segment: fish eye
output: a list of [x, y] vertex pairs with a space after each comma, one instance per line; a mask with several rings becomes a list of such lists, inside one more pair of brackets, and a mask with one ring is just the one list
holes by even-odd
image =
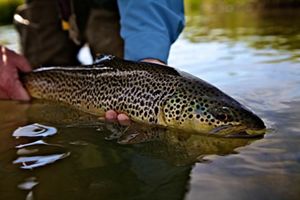
[[232, 113], [228, 107], [223, 107], [221, 108], [217, 108], [212, 110], [211, 113], [215, 118], [216, 119], [220, 121], [226, 122], [228, 121], [232, 121], [233, 119]]
[[227, 114], [223, 113], [219, 113], [221, 114], [218, 114], [214, 117], [218, 120], [223, 121], [227, 121], [228, 117]]

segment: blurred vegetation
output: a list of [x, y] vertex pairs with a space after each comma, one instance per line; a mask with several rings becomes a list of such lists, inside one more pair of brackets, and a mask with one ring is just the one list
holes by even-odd
[[[271, 8], [275, 8], [300, 7], [300, 0], [184, 0], [187, 12], [191, 10], [205, 10], [203, 11], [212, 10], [230, 10], [238, 8], [260, 8], [264, 9]], [[25, 0], [0, 0], [0, 25], [12, 23], [13, 17], [14, 12], [18, 5], [22, 4]]]
[[[258, 0], [242, 0], [238, 1], [232, 0], [185, 0], [186, 18], [186, 27], [183, 36], [194, 43], [205, 42], [224, 42], [233, 45], [242, 43], [252, 48], [264, 50], [278, 50], [281, 52], [290, 52], [291, 57], [287, 59], [299, 62], [300, 54], [300, 25], [299, 21], [300, 17], [300, 7], [290, 7], [286, 4], [283, 8], [282, 6], [276, 7], [283, 1], [259, 0], [260, 5], [257, 5]], [[300, 0], [294, 1], [285, 0], [285, 3], [289, 1], [296, 6], [296, 2], [300, 3]]]
[[9, 24], [11, 24], [13, 20], [13, 15], [18, 5], [22, 4], [23, 2], [23, 0], [0, 0], [0, 25]]
[[291, 8], [300, 7], [300, 0], [185, 0], [186, 7], [191, 8], [191, 7], [195, 8], [197, 7], [201, 9], [208, 10], [212, 9], [217, 10], [229, 10], [237, 8], [259, 8], [263, 9], [274, 8]]

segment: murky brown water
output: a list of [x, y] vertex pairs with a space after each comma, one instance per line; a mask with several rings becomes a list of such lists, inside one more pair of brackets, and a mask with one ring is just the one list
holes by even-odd
[[[83, 114], [61, 107], [40, 102], [30, 104], [0, 101], [0, 199], [23, 199], [33, 197], [33, 199], [201, 199], [250, 199], [299, 199], [300, 193], [300, 25], [300, 11], [295, 10], [266, 12], [258, 11], [233, 11], [225, 13], [201, 13], [194, 10], [187, 16], [187, 26], [182, 36], [172, 48], [169, 64], [191, 73], [217, 86], [249, 107], [262, 117], [270, 129], [263, 139], [255, 140], [227, 139], [219, 139], [193, 135], [184, 139], [171, 135], [149, 143], [124, 146], [104, 138], [112, 132], [110, 125], [100, 122], [91, 116]], [[37, 122], [57, 127], [57, 134], [45, 138], [11, 137], [17, 127]], [[5, 42], [13, 48], [17, 48], [14, 31], [9, 27], [0, 27], [1, 43]]]

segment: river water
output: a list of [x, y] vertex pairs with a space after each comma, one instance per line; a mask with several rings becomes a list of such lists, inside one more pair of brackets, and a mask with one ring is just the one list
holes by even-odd
[[[0, 199], [152, 199], [211, 199], [234, 200], [299, 199], [300, 193], [300, 22], [300, 10], [277, 10], [267, 11], [259, 10], [237, 11], [229, 10], [219, 13], [203, 13], [196, 10], [187, 13], [187, 25], [184, 32], [172, 48], [169, 61], [170, 65], [193, 74], [213, 84], [249, 107], [263, 119], [269, 128], [266, 134], [262, 139], [220, 139], [194, 135], [184, 138], [171, 136], [167, 139], [161, 139], [146, 143], [131, 145], [122, 145], [106, 139], [113, 132], [118, 132], [118, 126], [102, 122], [94, 117], [60, 106], [38, 101], [27, 103], [0, 101]], [[39, 123], [57, 128], [53, 135], [46, 137], [12, 137], [13, 133], [19, 127], [34, 123]], [[11, 26], [0, 27], [0, 42], [14, 49], [18, 49], [16, 34]], [[88, 63], [88, 57], [85, 50], [80, 56]], [[34, 132], [42, 131], [38, 129]]]

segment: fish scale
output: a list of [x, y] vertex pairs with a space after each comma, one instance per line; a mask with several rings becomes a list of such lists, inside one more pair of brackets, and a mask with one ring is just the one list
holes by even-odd
[[23, 76], [23, 82], [32, 97], [59, 102], [70, 105], [86, 112], [104, 117], [105, 112], [112, 109], [120, 113], [126, 114], [134, 121], [141, 123], [162, 126], [179, 129], [189, 132], [194, 132], [218, 135], [238, 135], [239, 132], [245, 132], [249, 135], [261, 135], [262, 131], [265, 127], [263, 121], [252, 112], [230, 97], [215, 87], [204, 81], [185, 72], [182, 72], [171, 67], [154, 64], [129, 61], [111, 56], [104, 55], [98, 58], [94, 64], [85, 66], [61, 67], [47, 67], [37, 69]]

